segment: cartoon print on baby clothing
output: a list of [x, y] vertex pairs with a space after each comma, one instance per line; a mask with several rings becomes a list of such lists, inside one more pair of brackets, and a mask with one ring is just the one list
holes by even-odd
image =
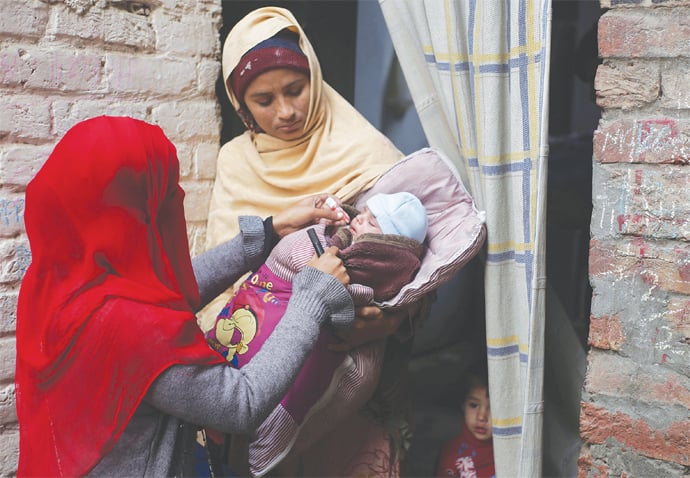
[[272, 274], [264, 264], [256, 272], [251, 274], [238, 289], [234, 297], [226, 305], [217, 317], [214, 325], [206, 334], [207, 341], [212, 348], [218, 352], [235, 368], [240, 368], [251, 360], [271, 333], [284, 313], [291, 293], [291, 284]]
[[252, 310], [247, 306], [235, 310], [229, 318], [219, 318], [216, 324], [215, 331], [215, 340], [222, 348], [222, 350], [218, 350], [232, 365], [237, 366], [237, 355], [246, 353], [249, 349], [249, 344], [257, 334], [258, 328], [258, 324], [256, 316]]

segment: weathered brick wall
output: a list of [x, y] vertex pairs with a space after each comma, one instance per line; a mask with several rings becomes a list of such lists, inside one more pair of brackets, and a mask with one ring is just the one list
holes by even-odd
[[582, 398], [580, 430], [584, 443], [579, 462], [579, 476], [687, 476], [690, 472], [690, 0], [611, 0], [600, 2], [605, 11], [599, 23], [599, 49], [603, 62], [597, 73], [595, 86], [603, 117], [594, 138], [593, 201], [590, 255], [590, 279], [593, 290], [588, 367]]
[[17, 462], [18, 436], [14, 403], [15, 329], [17, 296], [20, 283], [30, 261], [30, 253], [23, 223], [24, 192], [26, 184], [40, 167], [57, 141], [72, 125], [86, 118], [103, 114], [132, 116], [160, 125], [178, 149], [191, 247], [195, 255], [203, 243], [206, 217], [220, 134], [220, 114], [214, 86], [219, 74], [221, 0], [1, 0], [0, 5], [0, 476], [14, 475]]

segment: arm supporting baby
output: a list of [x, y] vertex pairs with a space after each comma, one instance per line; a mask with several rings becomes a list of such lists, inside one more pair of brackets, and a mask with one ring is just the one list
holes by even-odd
[[234, 238], [194, 258], [192, 262], [201, 297], [201, 308], [236, 281], [249, 270], [255, 270], [262, 262], [267, 254], [266, 247], [265, 226], [268, 222], [278, 236], [282, 237], [303, 227], [324, 220], [336, 225], [340, 223], [337, 213], [322, 206], [328, 194], [319, 194], [305, 199], [294, 206], [282, 211], [263, 223], [260, 218], [252, 216], [239, 216], [240, 234]]
[[[263, 421], [284, 395], [298, 372], [302, 363], [316, 341], [320, 325], [329, 320], [343, 323], [353, 319], [353, 307], [352, 300], [344, 287], [338, 287], [336, 278], [311, 267], [307, 267], [295, 276], [293, 283], [293, 294], [282, 320], [251, 362], [241, 369], [235, 369], [225, 364], [210, 367], [175, 366], [162, 373], [151, 387], [147, 398], [155, 407], [193, 423], [229, 432], [251, 434]], [[282, 374], [268, 373], [277, 367], [281, 368]], [[335, 257], [328, 249], [322, 258]]]
[[[349, 278], [335, 247], [329, 247], [321, 257], [314, 256], [303, 270], [293, 278], [293, 292], [283, 319], [250, 363], [241, 369], [235, 369], [225, 364], [208, 367], [189, 365], [172, 366], [161, 374], [151, 385], [146, 400], [157, 408], [192, 423], [234, 433], [252, 433], [263, 421], [284, 395], [316, 341], [321, 326], [327, 322], [342, 325], [351, 323], [354, 317], [354, 306], [350, 295], [344, 286], [349, 283]], [[213, 297], [213, 291], [227, 287], [229, 281], [235, 280], [250, 267], [261, 262], [264, 242], [264, 224], [259, 218], [243, 217], [240, 221], [241, 235], [196, 258], [193, 263], [202, 298]], [[335, 219], [335, 212], [306, 205], [300, 205], [274, 217], [274, 229], [283, 232], [320, 219]], [[206, 270], [220, 265], [228, 269], [221, 273]], [[281, 374], [268, 373], [279, 365]]]
[[328, 348], [335, 351], [346, 351], [351, 350], [361, 345], [378, 340], [384, 339], [398, 332], [404, 322], [415, 316], [422, 307], [421, 301], [396, 309], [383, 309], [374, 305], [360, 306], [355, 309], [355, 319], [350, 328], [336, 330], [337, 335], [343, 341], [332, 345]]

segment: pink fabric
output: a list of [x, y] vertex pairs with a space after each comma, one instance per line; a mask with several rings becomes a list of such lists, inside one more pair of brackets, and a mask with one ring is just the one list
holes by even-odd
[[[262, 266], [245, 280], [231, 301], [223, 308], [216, 321], [215, 327], [207, 332], [206, 337], [210, 345], [222, 355], [232, 365], [237, 368], [242, 368], [256, 355], [282, 318], [287, 307], [292, 290], [292, 284], [273, 273], [266, 265]], [[340, 369], [347, 354], [328, 350], [328, 344], [338, 341], [329, 329], [324, 328], [291, 387], [278, 405], [285, 410], [291, 421], [301, 423], [311, 408], [326, 391], [335, 372]]]
[[399, 161], [380, 177], [373, 187], [357, 198], [355, 206], [362, 209], [368, 198], [378, 193], [388, 193], [406, 191], [416, 195], [425, 206], [429, 220], [427, 236], [427, 251], [420, 268], [414, 280], [402, 288], [396, 296], [382, 303], [385, 308], [412, 303], [449, 280], [471, 259], [479, 252], [486, 238], [486, 233], [483, 214], [476, 209], [473, 198], [466, 189], [454, 165], [437, 150], [429, 148], [425, 148], [411, 154]]
[[[304, 420], [298, 421], [292, 417], [284, 406], [278, 406], [262, 424], [257, 431], [255, 440], [249, 444], [249, 467], [253, 476], [261, 476], [274, 469], [288, 455], [298, 455], [315, 444], [329, 439], [331, 435], [340, 436], [340, 431], [336, 433], [326, 433], [332, 430], [339, 430], [343, 421], [350, 421], [366, 403], [373, 393], [378, 382], [384, 350], [384, 342], [376, 342], [358, 348], [356, 352], [349, 354], [334, 373], [328, 389], [310, 409]], [[362, 444], [353, 436], [352, 443]], [[333, 407], [334, 397], [339, 405]], [[381, 446], [389, 446], [384, 441]]]

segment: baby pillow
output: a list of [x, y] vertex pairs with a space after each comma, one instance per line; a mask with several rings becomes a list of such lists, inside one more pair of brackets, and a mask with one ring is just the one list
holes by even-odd
[[407, 156], [394, 165], [380, 177], [373, 187], [358, 197], [355, 206], [361, 210], [370, 196], [379, 193], [389, 193], [407, 191], [417, 196], [426, 208], [428, 219], [428, 230], [426, 240], [428, 249], [420, 268], [414, 280], [402, 288], [396, 296], [379, 304], [383, 307], [393, 307], [413, 303], [429, 292], [437, 288], [448, 281], [471, 259], [478, 253], [486, 238], [485, 213], [477, 210], [473, 199], [465, 187], [454, 165], [438, 149], [424, 148]]

